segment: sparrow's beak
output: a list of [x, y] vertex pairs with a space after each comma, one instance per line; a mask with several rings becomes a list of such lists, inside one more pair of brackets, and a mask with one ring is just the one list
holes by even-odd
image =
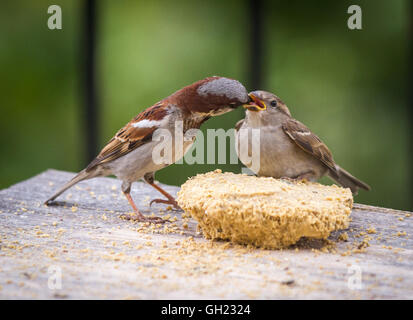
[[247, 104], [243, 105], [243, 107], [251, 111], [261, 111], [266, 110], [266, 106], [264, 102], [257, 97], [252, 93], [249, 93], [248, 96], [250, 97], [251, 101]]

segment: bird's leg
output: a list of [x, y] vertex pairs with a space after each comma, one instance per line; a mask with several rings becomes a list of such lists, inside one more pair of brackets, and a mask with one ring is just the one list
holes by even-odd
[[154, 183], [154, 177], [153, 173], [148, 173], [144, 175], [144, 180], [150, 185], [158, 191], [168, 199], [169, 200], [159, 199], [154, 199], [150, 202], [150, 206], [153, 203], [158, 203], [169, 204], [173, 206], [174, 208], [179, 210], [181, 209], [176, 201], [170, 194]]
[[134, 202], [130, 194], [131, 183], [125, 183], [125, 181], [122, 185], [122, 190], [132, 208], [133, 208], [134, 212], [134, 214], [125, 214], [121, 215], [121, 218], [128, 220], [132, 220], [140, 222], [163, 223], [167, 221], [159, 217], [147, 217], [142, 214], [137, 207]]

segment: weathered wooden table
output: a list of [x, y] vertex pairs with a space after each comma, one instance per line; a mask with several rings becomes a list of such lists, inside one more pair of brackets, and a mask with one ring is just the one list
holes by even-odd
[[[162, 225], [144, 225], [120, 219], [120, 215], [131, 210], [120, 190], [120, 181], [110, 178], [98, 178], [80, 183], [57, 199], [61, 204], [47, 207], [41, 203], [71, 177], [72, 173], [50, 170], [0, 192], [0, 299], [82, 299], [87, 298], [108, 299], [301, 299], [354, 299], [413, 298], [413, 217], [407, 212], [366, 208], [352, 211], [352, 221], [349, 229], [333, 233], [327, 241], [302, 239], [297, 245], [285, 250], [264, 250], [205, 240], [196, 228], [196, 222], [182, 212], [170, 210], [160, 204], [149, 207], [149, 200], [160, 195], [144, 183], [134, 183], [132, 195], [145, 215], [153, 213], [176, 221]], [[172, 194], [176, 194], [178, 187], [164, 186]]]

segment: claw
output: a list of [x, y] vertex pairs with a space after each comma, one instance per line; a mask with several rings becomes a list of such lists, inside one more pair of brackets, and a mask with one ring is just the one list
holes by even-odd
[[177, 202], [174, 200], [155, 199], [154, 199], [150, 202], [150, 206], [153, 204], [151, 203], [156, 203], [169, 204], [173, 206], [176, 210], [182, 210], [179, 206]]

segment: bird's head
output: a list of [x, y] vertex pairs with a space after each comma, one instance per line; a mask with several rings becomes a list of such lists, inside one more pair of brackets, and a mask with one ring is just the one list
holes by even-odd
[[244, 104], [244, 108], [247, 109], [247, 114], [254, 116], [267, 117], [273, 115], [285, 115], [290, 117], [291, 114], [288, 108], [282, 100], [277, 96], [272, 93], [265, 91], [257, 90], [249, 93], [248, 95], [250, 99], [248, 104]]
[[208, 116], [216, 116], [231, 111], [239, 106], [243, 105], [249, 101], [248, 93], [244, 86], [238, 81], [230, 78], [214, 76], [203, 79], [183, 88], [176, 92], [168, 98], [168, 102], [176, 105], [190, 113]]

